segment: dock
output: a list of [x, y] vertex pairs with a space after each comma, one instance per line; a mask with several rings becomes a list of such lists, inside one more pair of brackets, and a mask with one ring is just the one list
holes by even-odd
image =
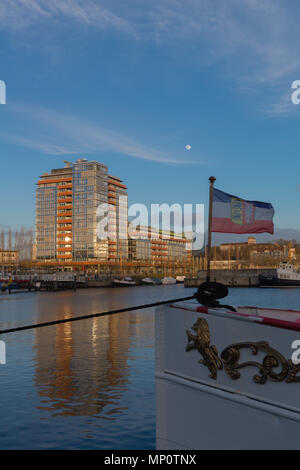
[[87, 287], [87, 281], [84, 276], [75, 276], [71, 273], [58, 273], [54, 274], [23, 275], [16, 275], [0, 280], [1, 291], [7, 292], [16, 291], [53, 291], [74, 289]]
[[50, 291], [73, 290], [83, 288], [95, 288], [112, 287], [114, 277], [113, 275], [91, 276], [87, 276], [83, 274], [78, 274], [63, 272], [59, 273], [45, 274], [40, 273], [32, 275], [13, 275], [10, 279], [7, 275], [4, 279], [0, 279], [0, 292], [23, 291]]
[[[259, 269], [255, 268], [256, 269], [215, 269], [211, 270], [211, 281], [219, 282], [229, 287], [258, 287], [259, 283], [258, 278], [260, 274], [266, 276], [274, 276], [276, 273], [276, 269], [263, 268]], [[185, 278], [185, 287], [197, 287], [201, 284], [206, 281], [206, 270], [202, 270], [198, 272], [197, 277]]]

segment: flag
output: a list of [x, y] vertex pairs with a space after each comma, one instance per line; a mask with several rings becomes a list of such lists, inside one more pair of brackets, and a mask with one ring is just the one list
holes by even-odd
[[263, 202], [249, 201], [231, 195], [214, 188], [213, 191], [213, 203], [212, 226], [212, 232], [233, 233], [239, 234], [262, 233], [268, 233], [273, 234], [274, 231], [273, 218], [275, 212], [272, 204]]

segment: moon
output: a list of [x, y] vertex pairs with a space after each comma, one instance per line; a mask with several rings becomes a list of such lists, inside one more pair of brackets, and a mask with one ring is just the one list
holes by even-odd
[[191, 145], [187, 144], [189, 145], [186, 145], [185, 149], [189, 151], [190, 149], [191, 151]]

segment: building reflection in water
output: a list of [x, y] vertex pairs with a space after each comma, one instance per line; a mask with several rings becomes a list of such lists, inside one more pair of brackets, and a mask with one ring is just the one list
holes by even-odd
[[[120, 400], [122, 393], [127, 390], [129, 371], [128, 361], [135, 358], [130, 355], [130, 348], [132, 339], [139, 334], [140, 315], [136, 313], [120, 314], [37, 329], [35, 335], [35, 355], [36, 359], [35, 376], [36, 387], [41, 400], [40, 408], [51, 412], [51, 415], [90, 416], [100, 415], [107, 419], [112, 419], [123, 409]], [[56, 319], [66, 319], [72, 316], [71, 306], [66, 302], [55, 305]], [[44, 321], [43, 313], [38, 316], [38, 321]]]

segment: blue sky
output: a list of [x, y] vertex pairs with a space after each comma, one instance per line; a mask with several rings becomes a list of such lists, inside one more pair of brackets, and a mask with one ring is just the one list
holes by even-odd
[[[291, 83], [300, 78], [299, 23], [300, 4], [295, 0], [136, 0], [12, 0], [0, 5], [0, 79], [7, 83], [7, 105], [0, 105], [1, 177], [1, 226], [34, 225], [34, 198], [35, 184], [40, 174], [62, 165], [63, 161], [86, 157], [107, 164], [111, 173], [121, 177], [129, 187], [129, 203], [207, 203], [208, 177], [213, 174], [217, 177], [216, 187], [244, 198], [272, 202], [276, 210], [275, 227], [300, 229], [300, 160], [299, 155], [300, 131], [300, 107], [291, 103]], [[191, 151], [184, 150], [187, 144], [191, 145]]]

